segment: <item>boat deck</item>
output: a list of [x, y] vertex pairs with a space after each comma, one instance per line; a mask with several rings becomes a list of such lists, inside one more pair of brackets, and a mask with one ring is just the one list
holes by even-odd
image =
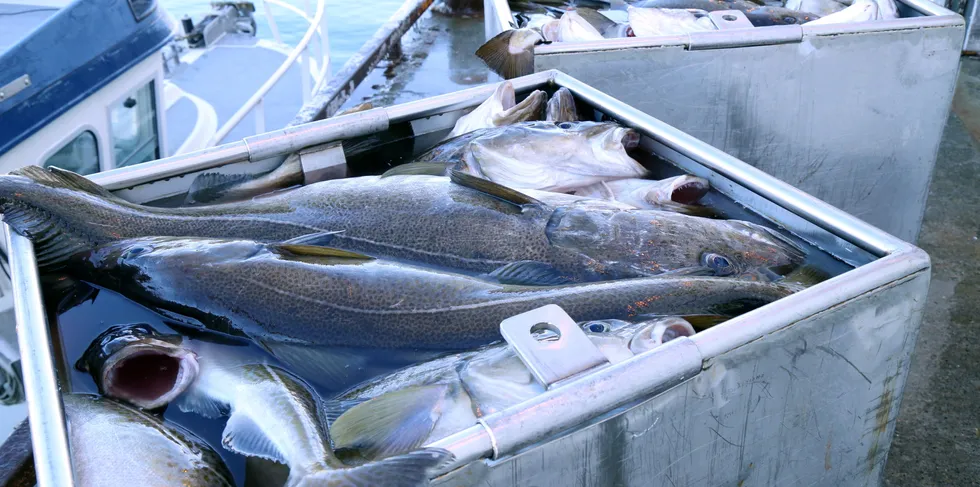
[[490, 72], [474, 53], [484, 42], [484, 21], [482, 17], [470, 18], [454, 18], [428, 10], [402, 39], [401, 52], [394, 51], [388, 59], [380, 63], [353, 92], [342, 108], [349, 108], [368, 101], [375, 107], [388, 106], [456, 91], [487, 83]]
[[[213, 119], [214, 128], [219, 128], [232, 117], [287, 58], [286, 47], [243, 34], [230, 34], [222, 37], [218, 44], [205, 50], [193, 49], [181, 53], [181, 63], [167, 79], [189, 97], [167, 97], [167, 146], [172, 155], [193, 132], [195, 122], [199, 117], [203, 120]], [[264, 100], [265, 124], [266, 130], [287, 126], [303, 104], [299, 66], [294, 63], [278, 83], [270, 90]], [[255, 134], [254, 116], [250, 112], [220, 143], [232, 142]], [[213, 109], [201, 105], [202, 100]]]

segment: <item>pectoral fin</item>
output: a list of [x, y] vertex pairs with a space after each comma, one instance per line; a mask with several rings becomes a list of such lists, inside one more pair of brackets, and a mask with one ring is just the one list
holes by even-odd
[[330, 429], [330, 434], [337, 449], [344, 448], [358, 450], [367, 458], [374, 459], [405, 453], [416, 449], [427, 440], [442, 412], [443, 403], [450, 388], [446, 384], [431, 385], [410, 387], [378, 396], [351, 408], [334, 421]]
[[247, 456], [252, 456], [282, 463], [287, 463], [282, 454], [272, 443], [251, 418], [243, 414], [233, 413], [226, 423], [222, 438], [222, 445], [230, 451]]
[[545, 263], [530, 261], [521, 261], [505, 265], [487, 274], [502, 284], [540, 286], [556, 286], [575, 282], [572, 278], [564, 275], [553, 267]]

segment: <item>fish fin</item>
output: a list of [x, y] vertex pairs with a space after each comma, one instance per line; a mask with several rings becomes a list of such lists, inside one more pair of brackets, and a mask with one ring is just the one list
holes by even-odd
[[392, 176], [409, 175], [419, 175], [446, 176], [451, 167], [444, 163], [438, 162], [412, 162], [393, 167], [381, 175], [380, 178], [384, 178]]
[[578, 14], [598, 31], [602, 33], [607, 29], [611, 27], [615, 27], [617, 23], [599, 12], [600, 11], [590, 8], [578, 7], [574, 10]]
[[220, 199], [229, 187], [241, 184], [255, 179], [261, 175], [243, 173], [237, 174], [233, 174], [215, 173], [200, 173], [192, 182], [185, 197], [185, 205], [208, 203]]
[[232, 413], [227, 422], [221, 440], [222, 445], [229, 451], [247, 456], [252, 456], [282, 463], [287, 463], [283, 455], [268, 438], [251, 418], [244, 414], [238, 413]]
[[562, 275], [560, 271], [545, 263], [532, 261], [520, 261], [507, 264], [492, 271], [488, 275], [503, 284], [541, 286], [554, 286], [573, 283], [573, 279]]
[[450, 177], [451, 181], [456, 184], [476, 190], [520, 207], [531, 206], [546, 206], [544, 203], [523, 193], [486, 179], [480, 178], [457, 170], [453, 170]]
[[308, 486], [323, 486], [342, 485], [348, 487], [424, 487], [430, 485], [430, 478], [434, 472], [455, 459], [453, 454], [446, 450], [438, 448], [427, 448], [352, 468], [324, 469], [309, 473], [291, 474], [286, 486], [293, 487], [301, 485]]
[[534, 70], [534, 45], [530, 46], [518, 53], [511, 52], [510, 48], [511, 38], [521, 30], [511, 29], [502, 32], [486, 42], [475, 53], [491, 70], [507, 79], [533, 74]]
[[366, 458], [372, 459], [407, 453], [421, 446], [432, 431], [441, 414], [440, 405], [449, 390], [449, 386], [442, 384], [409, 387], [378, 396], [351, 408], [343, 414], [331, 425], [330, 434], [336, 448], [356, 449], [362, 452]]
[[780, 284], [786, 285], [797, 290], [801, 290], [812, 286], [831, 278], [830, 274], [812, 265], [805, 265], [787, 274], [780, 282]]
[[279, 243], [278, 245], [322, 246], [327, 246], [335, 234], [343, 233], [343, 229], [339, 231], [323, 232], [314, 233], [293, 238]]
[[270, 353], [286, 365], [288, 370], [299, 376], [316, 384], [332, 390], [341, 390], [363, 379], [364, 369], [367, 364], [366, 358], [361, 354], [332, 349], [328, 350], [321, 347], [315, 347], [299, 344], [265, 341], [263, 345]]
[[63, 188], [77, 190], [105, 198], [116, 200], [121, 200], [104, 188], [81, 175], [73, 172], [55, 167], [42, 168], [38, 166], [27, 166], [13, 171], [9, 174], [22, 176], [26, 177], [40, 184], [55, 188]]
[[374, 260], [374, 258], [366, 255], [334, 248], [314, 245], [304, 245], [290, 244], [285, 242], [277, 244], [268, 244], [269, 249], [283, 256], [288, 258], [289, 254], [293, 256], [306, 256], [327, 257], [365, 261], [368, 260]]
[[61, 222], [48, 212], [40, 211], [32, 207], [17, 205], [12, 205], [3, 211], [3, 221], [12, 227], [16, 232], [29, 238], [34, 242], [38, 268], [46, 273], [61, 269], [70, 256], [76, 253], [91, 249], [93, 244], [82, 237], [73, 232], [62, 232]]
[[344, 400], [335, 399], [331, 400], [326, 400], [322, 401], [323, 411], [321, 415], [325, 425], [330, 426], [342, 415], [347, 411], [352, 408], [367, 401], [369, 399], [350, 399]]
[[218, 418], [224, 415], [228, 409], [225, 405], [197, 391], [197, 388], [191, 388], [179, 397], [177, 404], [179, 410], [186, 413], [195, 413], [207, 418]]
[[730, 319], [730, 317], [719, 315], [685, 315], [680, 317], [687, 321], [693, 326], [695, 330], [702, 330], [713, 327]]

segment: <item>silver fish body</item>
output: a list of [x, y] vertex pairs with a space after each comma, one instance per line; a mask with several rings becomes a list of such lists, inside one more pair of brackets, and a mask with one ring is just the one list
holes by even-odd
[[[331, 426], [337, 449], [355, 451], [366, 461], [401, 453], [438, 440], [476, 424], [479, 418], [518, 404], [545, 391], [509, 346], [503, 344], [440, 358], [403, 369], [348, 390], [328, 405], [336, 419]], [[598, 320], [582, 324], [588, 336], [612, 364], [657, 347], [665, 341], [676, 337], [693, 335], [695, 329], [681, 318], [669, 317], [634, 323], [617, 320]]]
[[206, 444], [189, 433], [150, 414], [113, 400], [85, 394], [69, 394], [63, 396], [67, 420], [75, 482], [82, 487], [130, 487], [140, 485], [177, 485], [194, 487], [235, 485], [230, 473], [216, 453]]

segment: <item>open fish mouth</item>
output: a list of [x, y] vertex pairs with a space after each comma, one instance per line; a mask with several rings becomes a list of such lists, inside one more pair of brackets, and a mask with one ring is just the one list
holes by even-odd
[[166, 405], [186, 390], [194, 382], [199, 372], [199, 365], [195, 353], [179, 348], [163, 348], [148, 344], [130, 346], [117, 351], [104, 366], [102, 370], [102, 386], [104, 394], [124, 400], [144, 409], [155, 409]]
[[710, 185], [706, 180], [699, 178], [684, 178], [687, 180], [672, 188], [669, 196], [671, 201], [681, 204], [690, 205], [695, 205], [705, 196], [710, 189]]

